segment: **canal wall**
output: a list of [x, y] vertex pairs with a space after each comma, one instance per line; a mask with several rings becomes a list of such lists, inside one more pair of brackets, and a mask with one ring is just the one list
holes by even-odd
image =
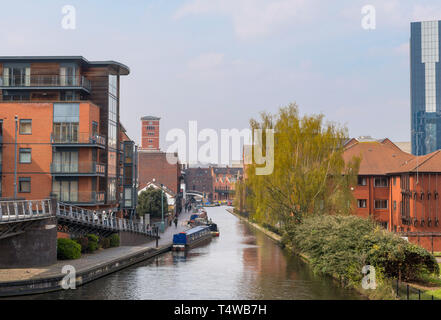
[[[90, 266], [90, 265], [81, 267], [80, 261], [76, 267], [75, 261], [67, 261], [65, 265], [71, 264], [75, 267], [76, 275], [76, 279], [75, 286], [77, 287], [135, 264], [169, 251], [171, 250], [171, 245], [165, 245], [158, 248], [147, 247], [135, 253], [120, 256], [98, 264]], [[61, 272], [63, 264], [59, 263], [53, 268], [58, 270], [47, 276], [35, 277], [25, 280], [0, 282], [0, 297], [15, 296], [44, 293], [55, 291], [62, 290], [62, 282], [67, 273], [65, 274]]]

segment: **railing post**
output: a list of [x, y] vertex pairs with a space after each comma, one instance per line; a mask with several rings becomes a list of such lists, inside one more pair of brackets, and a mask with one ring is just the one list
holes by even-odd
[[42, 207], [42, 214], [45, 215], [46, 214], [46, 210], [44, 200], [41, 201]]
[[18, 211], [18, 207], [17, 202], [13, 201], [15, 202], [13, 202], [14, 208], [16, 219], [17, 221], [19, 218]]

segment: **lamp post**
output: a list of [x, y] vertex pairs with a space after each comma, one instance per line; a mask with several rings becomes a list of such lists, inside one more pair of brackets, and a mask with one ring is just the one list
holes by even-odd
[[161, 227], [161, 231], [164, 232], [165, 227], [164, 220], [164, 216], [163, 199], [164, 192], [163, 189], [163, 185], [161, 182], [161, 208], [162, 216]]

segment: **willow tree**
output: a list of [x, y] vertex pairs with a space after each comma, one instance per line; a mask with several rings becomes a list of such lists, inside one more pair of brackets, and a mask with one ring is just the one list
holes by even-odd
[[[256, 175], [256, 169], [260, 166], [254, 162], [246, 167], [247, 178], [245, 181], [247, 209], [257, 221], [274, 224], [280, 223], [284, 225], [300, 222], [305, 215], [322, 214], [346, 214], [350, 212], [354, 200], [350, 188], [355, 182], [358, 171], [360, 159], [356, 158], [346, 164], [343, 158], [344, 144], [348, 137], [347, 129], [332, 123], [324, 123], [323, 115], [300, 116], [296, 103], [280, 109], [277, 115], [262, 113], [260, 120], [251, 119], [250, 124], [252, 129], [274, 129], [274, 168], [272, 173], [268, 175]], [[261, 149], [265, 150], [266, 140], [264, 136], [261, 140]]]

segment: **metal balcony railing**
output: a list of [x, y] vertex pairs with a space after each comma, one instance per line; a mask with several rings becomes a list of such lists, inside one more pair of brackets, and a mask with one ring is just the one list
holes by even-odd
[[23, 75], [21, 76], [0, 76], [0, 87], [80, 87], [85, 89], [89, 91], [91, 90], [91, 82], [83, 76], [71, 76], [49, 75]]
[[73, 204], [104, 204], [105, 200], [105, 192], [87, 191], [73, 191], [69, 192], [51, 192], [56, 197], [58, 201]]
[[85, 133], [74, 133], [68, 134], [59, 132], [61, 133], [51, 133], [51, 142], [54, 144], [80, 144], [93, 145], [97, 145], [106, 146], [106, 137], [97, 134]]
[[105, 173], [106, 165], [98, 163], [93, 161], [89, 161], [73, 163], [67, 163], [55, 161], [51, 163], [51, 173], [54, 174], [71, 175], [80, 174], [78, 175], [91, 174], [104, 175]]

